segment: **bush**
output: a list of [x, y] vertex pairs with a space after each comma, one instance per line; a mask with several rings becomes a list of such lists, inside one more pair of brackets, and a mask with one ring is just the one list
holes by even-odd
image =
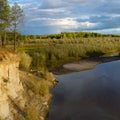
[[39, 88], [39, 94], [43, 96], [50, 94], [49, 93], [49, 87], [47, 83], [46, 85], [46, 81], [42, 80]]
[[32, 78], [31, 76], [31, 80], [27, 81], [27, 87], [36, 95], [47, 96], [49, 93], [49, 88], [48, 81], [47, 81], [43, 79], [42, 81], [42, 79]]
[[31, 66], [32, 59], [29, 55], [24, 52], [20, 52], [22, 53], [19, 53], [20, 59], [20, 68], [24, 70], [29, 70], [30, 64]]
[[100, 51], [91, 51], [86, 53], [88, 57], [99, 57], [104, 55], [104, 53]]
[[35, 108], [37, 107], [32, 106], [28, 106], [25, 111], [26, 112], [26, 116], [25, 119], [28, 120], [40, 120], [40, 116], [37, 109]]
[[34, 52], [30, 54], [32, 55], [31, 56], [33, 60], [32, 63], [32, 67], [33, 69], [37, 69], [47, 66], [45, 65], [46, 59], [45, 53], [44, 55], [42, 52]]

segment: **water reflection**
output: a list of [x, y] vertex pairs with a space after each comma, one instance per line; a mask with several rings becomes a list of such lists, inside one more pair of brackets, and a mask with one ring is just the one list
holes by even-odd
[[120, 110], [120, 61], [116, 61], [118, 62], [112, 62], [99, 65], [94, 69], [92, 70], [81, 72], [71, 73], [73, 74], [61, 75], [55, 77], [59, 80], [59, 84], [52, 90], [53, 95], [54, 95], [51, 107], [50, 113], [49, 120], [120, 120], [120, 114], [119, 116]]

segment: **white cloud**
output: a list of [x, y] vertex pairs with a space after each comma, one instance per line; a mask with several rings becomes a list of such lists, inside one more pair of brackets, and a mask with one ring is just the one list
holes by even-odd
[[65, 10], [61, 8], [55, 8], [53, 9], [40, 9], [37, 11], [42, 12], [47, 12], [50, 13], [48, 12], [52, 13], [65, 12]]
[[120, 32], [120, 28], [111, 28], [109, 29], [97, 30], [92, 30], [93, 32], [97, 32], [105, 34], [119, 34]]
[[52, 20], [53, 21], [49, 22], [49, 25], [56, 26], [58, 26], [62, 28], [67, 29], [78, 28], [79, 24], [78, 22], [70, 18], [66, 18], [62, 19]]
[[99, 24], [88, 22], [90, 21], [85, 21], [87, 22], [81, 22], [80, 25], [82, 28], [91, 28], [97, 26]]

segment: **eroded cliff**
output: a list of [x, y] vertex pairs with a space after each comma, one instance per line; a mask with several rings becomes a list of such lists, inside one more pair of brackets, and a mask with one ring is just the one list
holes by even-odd
[[16, 54], [4, 51], [0, 51], [0, 118], [2, 119], [9, 120], [13, 120], [14, 116], [15, 113], [16, 115], [17, 109], [15, 107], [11, 107], [14, 106], [10, 103], [13, 102], [18, 103], [18, 104], [21, 108], [24, 107], [25, 101], [25, 99], [23, 97], [23, 92], [24, 90], [21, 82], [19, 78], [19, 68], [18, 70], [19, 64], [19, 59], [17, 55]]
[[19, 71], [19, 58], [16, 54], [5, 51], [0, 51], [0, 120], [44, 120], [44, 118], [45, 118], [49, 108], [49, 102], [51, 98], [50, 89], [52, 87], [55, 80], [54, 76], [50, 73], [45, 73], [44, 77], [40, 77], [41, 75], [41, 73], [40, 72], [38, 76], [36, 76], [31, 73], [23, 72], [24, 71]]

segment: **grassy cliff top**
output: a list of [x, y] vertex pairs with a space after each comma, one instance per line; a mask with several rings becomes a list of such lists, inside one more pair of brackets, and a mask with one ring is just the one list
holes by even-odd
[[18, 62], [19, 60], [19, 58], [17, 54], [15, 53], [4, 50], [0, 50], [0, 61], [3, 62]]

